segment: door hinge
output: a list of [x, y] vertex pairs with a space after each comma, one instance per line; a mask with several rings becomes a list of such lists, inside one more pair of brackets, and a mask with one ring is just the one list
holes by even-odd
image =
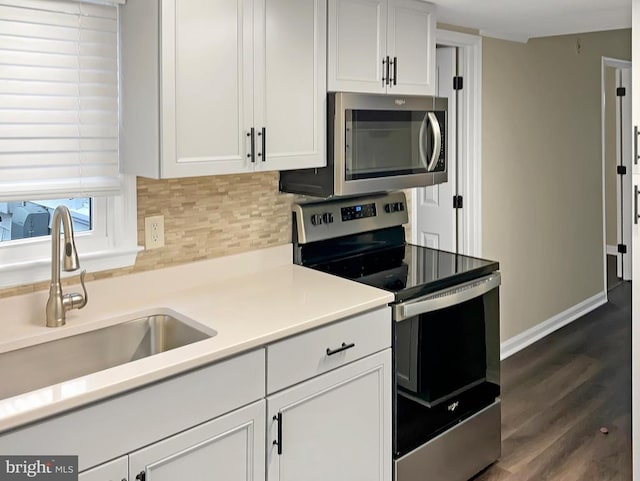
[[277, 453], [278, 455], [282, 455], [282, 414], [280, 411], [278, 414], [273, 416], [273, 421], [277, 422], [278, 423], [277, 432], [277, 440], [273, 440], [273, 445], [277, 446]]
[[616, 96], [621, 97], [625, 96], [626, 94], [626, 88], [624, 87], [620, 87], [616, 88]]
[[618, 243], [617, 248], [618, 253], [625, 254], [627, 253], [627, 246], [624, 244], [619, 244]]
[[463, 208], [463, 197], [460, 195], [457, 195], [453, 196], [453, 207], [454, 209], [458, 209]]
[[453, 79], [453, 89], [456, 90], [462, 90], [463, 88], [463, 77], [461, 76], [454, 76]]
[[627, 171], [626, 166], [617, 165], [617, 174], [620, 175], [626, 175]]

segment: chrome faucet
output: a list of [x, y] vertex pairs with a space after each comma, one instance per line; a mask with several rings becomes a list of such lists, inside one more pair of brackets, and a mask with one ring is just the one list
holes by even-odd
[[62, 221], [64, 232], [63, 267], [65, 271], [76, 271], [79, 267], [79, 262], [74, 240], [73, 227], [69, 210], [65, 205], [58, 205], [53, 213], [52, 226], [52, 270], [49, 296], [46, 306], [46, 327], [58, 327], [64, 325], [66, 311], [72, 309], [82, 309], [87, 303], [88, 298], [84, 280], [86, 270], [81, 271], [80, 280], [84, 293], [63, 294], [60, 279], [60, 225]]

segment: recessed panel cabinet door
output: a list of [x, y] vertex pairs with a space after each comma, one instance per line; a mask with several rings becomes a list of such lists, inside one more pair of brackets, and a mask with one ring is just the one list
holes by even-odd
[[259, 0], [255, 2], [256, 33], [255, 98], [254, 107], [257, 149], [256, 168], [263, 170], [280, 170], [324, 166], [326, 162], [325, 154], [326, 136], [326, 0]]
[[390, 481], [392, 457], [391, 446], [391, 349], [379, 353], [317, 377], [267, 398], [268, 405], [267, 428], [267, 457], [268, 481]]
[[392, 61], [390, 69], [391, 82], [388, 91], [390, 93], [421, 95], [435, 95], [435, 31], [436, 25], [433, 6], [418, 0], [393, 0], [389, 2], [387, 40], [388, 54]]
[[386, 68], [382, 61], [386, 59], [387, 39], [387, 0], [329, 0], [328, 13], [328, 91], [335, 91], [378, 93], [387, 92], [383, 79], [386, 75]]
[[249, 168], [250, 137], [246, 137], [252, 125], [253, 93], [253, 2], [248, 0], [163, 0], [162, 5], [161, 51], [162, 55], [162, 104], [161, 119], [162, 133], [163, 177], [174, 177], [236, 172]]
[[265, 447], [264, 424], [265, 401], [263, 400], [130, 454], [129, 459], [130, 480], [143, 479], [147, 481], [175, 481], [179, 480], [200, 481], [222, 480], [227, 481], [264, 481], [264, 451]]

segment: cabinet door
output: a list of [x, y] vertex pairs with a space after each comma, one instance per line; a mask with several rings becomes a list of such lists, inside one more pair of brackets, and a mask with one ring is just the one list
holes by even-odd
[[[390, 481], [392, 460], [391, 441], [391, 350], [389, 349], [323, 375], [267, 398], [268, 406], [267, 467], [269, 481]], [[271, 443], [278, 441], [280, 446]]]
[[253, 107], [253, 0], [164, 0], [162, 4], [161, 27], [161, 77], [162, 91], [161, 112], [162, 146], [161, 177], [178, 177], [229, 173], [252, 169], [247, 155], [250, 151], [250, 139], [247, 135], [252, 125]]
[[112, 461], [108, 462], [96, 467], [85, 471], [79, 474], [78, 481], [127, 481], [128, 477], [128, 456], [123, 456]]
[[387, 92], [383, 78], [387, 75], [383, 62], [386, 58], [387, 32], [387, 0], [328, 0], [328, 91], [335, 91], [378, 93]]
[[388, 54], [393, 63], [390, 76], [392, 80], [388, 88], [389, 93], [424, 95], [435, 95], [435, 19], [433, 7], [425, 2], [418, 0], [389, 0], [387, 39]]
[[[255, 60], [255, 86], [254, 107], [256, 135], [256, 170], [279, 170], [314, 167], [326, 165], [325, 149], [326, 137], [326, 0], [255, 0]], [[266, 134], [266, 150], [263, 136], [263, 127]]]
[[264, 481], [265, 417], [265, 401], [263, 400], [130, 454], [129, 459], [129, 470], [132, 479], [144, 472], [146, 481], [174, 481], [178, 480], [205, 481], [216, 479], [228, 481]]

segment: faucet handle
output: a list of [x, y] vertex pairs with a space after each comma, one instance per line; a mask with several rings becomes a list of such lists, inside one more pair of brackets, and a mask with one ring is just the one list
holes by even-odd
[[76, 309], [81, 309], [86, 306], [88, 299], [88, 295], [85, 284], [85, 280], [86, 270], [82, 270], [80, 276], [80, 280], [83, 291], [83, 294], [75, 293], [67, 294], [63, 296], [63, 303], [65, 306], [65, 310]]
[[88, 301], [88, 295], [87, 290], [85, 284], [85, 279], [86, 271], [84, 268], [81, 272], [80, 277], [80, 281], [82, 289], [83, 289], [82, 302], [82, 303], [76, 308], [81, 309], [86, 306], [86, 305]]

